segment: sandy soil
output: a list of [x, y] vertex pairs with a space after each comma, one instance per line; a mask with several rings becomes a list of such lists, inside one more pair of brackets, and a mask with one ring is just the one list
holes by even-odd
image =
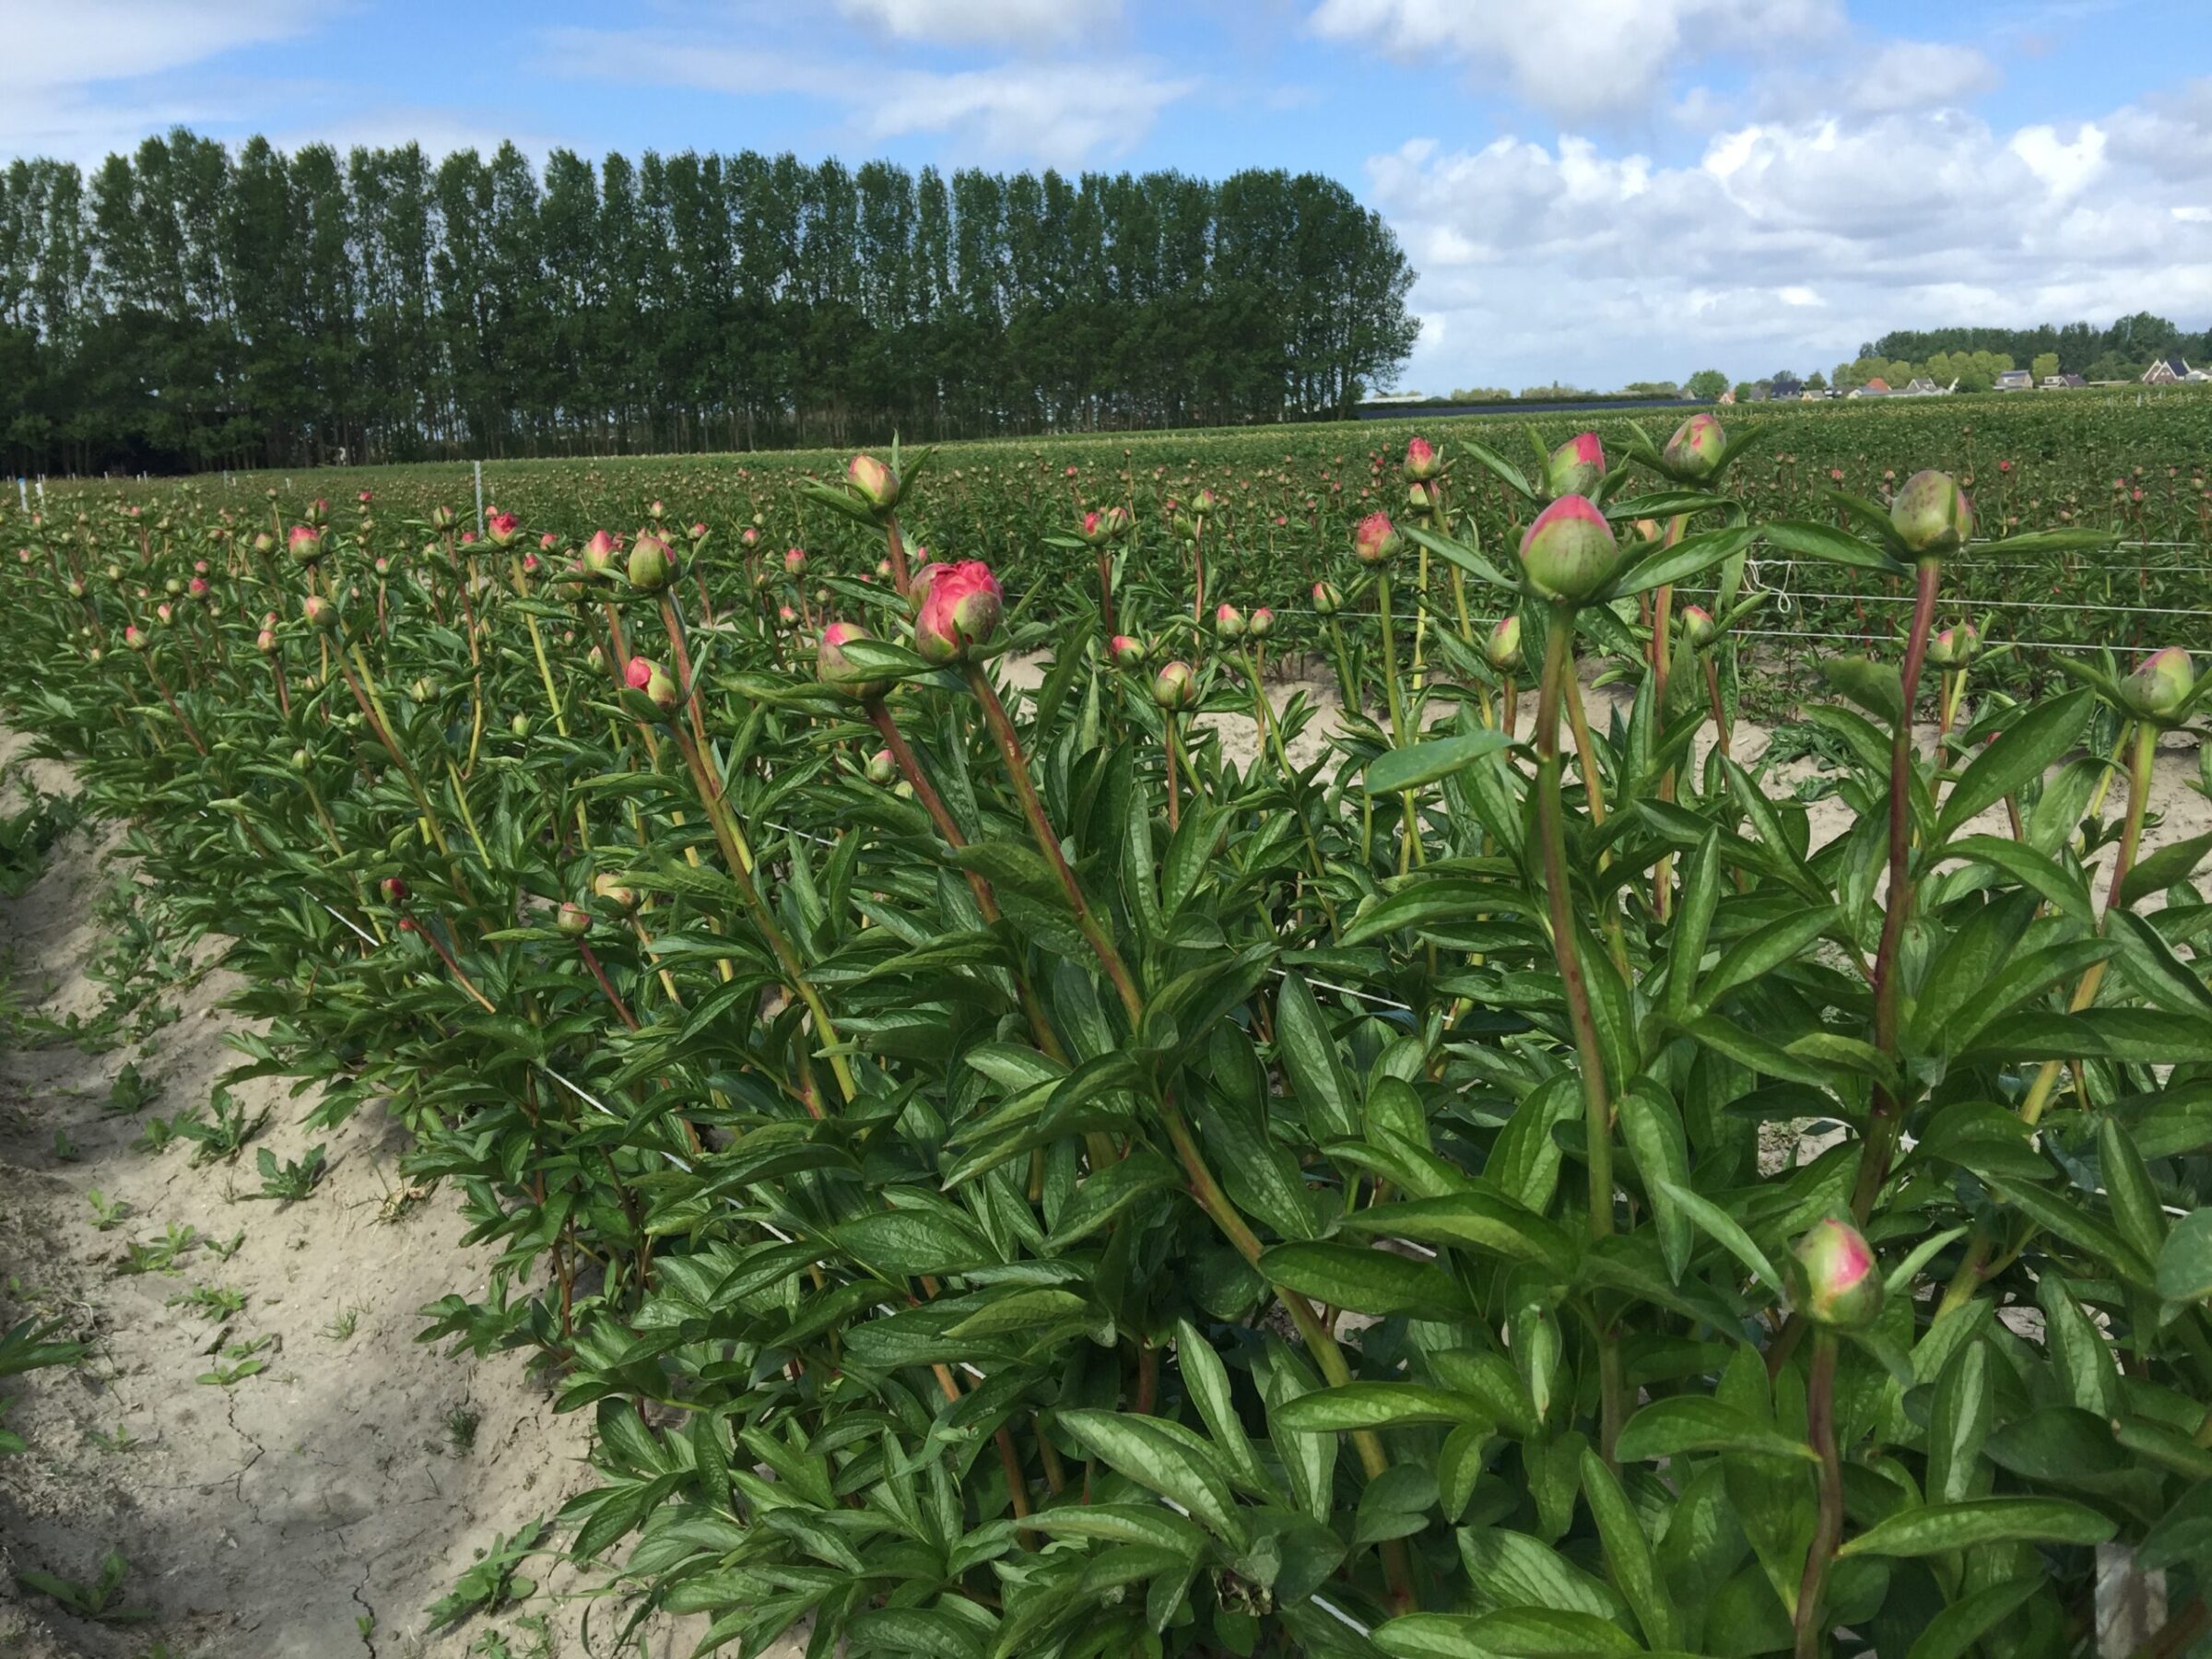
[[[610, 1654], [626, 1611], [618, 1601], [582, 1601], [578, 1575], [543, 1556], [523, 1569], [541, 1588], [501, 1614], [431, 1633], [426, 1610], [494, 1539], [553, 1513], [588, 1480], [589, 1413], [561, 1416], [517, 1354], [478, 1361], [415, 1342], [422, 1306], [451, 1291], [480, 1295], [489, 1253], [460, 1246], [464, 1226], [450, 1194], [411, 1194], [397, 1170], [405, 1132], [380, 1112], [362, 1112], [337, 1131], [309, 1133], [281, 1082], [250, 1081], [233, 1092], [268, 1124], [240, 1161], [194, 1167], [186, 1143], [156, 1154], [132, 1148], [147, 1117], [199, 1105], [238, 1057], [221, 1040], [243, 1024], [219, 1007], [238, 981], [213, 963], [214, 941], [174, 999], [182, 1017], [145, 1041], [92, 1055], [69, 1043], [14, 1049], [0, 1030], [0, 1327], [33, 1313], [59, 1319], [91, 1349], [78, 1368], [42, 1370], [0, 1382], [29, 1453], [0, 1460], [0, 1654], [12, 1659], [312, 1659]], [[117, 877], [112, 836], [79, 833], [56, 850], [43, 878], [19, 900], [0, 906], [0, 966], [22, 1004], [52, 1017], [96, 1013], [108, 991], [85, 974], [102, 943], [91, 916], [99, 890]], [[88, 1583], [112, 1547], [130, 1563], [123, 1603], [155, 1612], [151, 1623], [110, 1626], [78, 1619], [15, 1581], [27, 1569]], [[330, 1171], [309, 1201], [282, 1207], [256, 1199], [255, 1146], [293, 1160], [321, 1142]], [[173, 1275], [120, 1273], [130, 1243], [161, 1240], [172, 1226], [198, 1231]], [[227, 1387], [197, 1380], [220, 1360], [210, 1350], [263, 1337], [267, 1370]], [[134, 1118], [104, 1111], [115, 1075], [130, 1061], [159, 1093]], [[623, 1653], [688, 1654], [699, 1630], [660, 1620]], [[169, 1300], [205, 1285], [242, 1294], [240, 1311], [214, 1321]], [[95, 1189], [130, 1213], [103, 1232], [88, 1195]], [[66, 774], [40, 768], [41, 789], [65, 790]], [[128, 1430], [128, 1450], [105, 1450], [100, 1439]], [[497, 1630], [509, 1649], [474, 1646]], [[18, 745], [0, 733], [0, 761]]]

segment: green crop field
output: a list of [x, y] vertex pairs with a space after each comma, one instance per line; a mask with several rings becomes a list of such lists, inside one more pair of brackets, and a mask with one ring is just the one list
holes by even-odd
[[[2194, 1595], [2212, 1467], [2212, 913], [2200, 729], [2212, 637], [2212, 394], [2089, 392], [1623, 417], [1390, 422], [1016, 440], [894, 452], [498, 462], [454, 465], [65, 482], [0, 506], [10, 582], [0, 707], [129, 837], [147, 900], [181, 936], [222, 935], [253, 1028], [232, 1077], [299, 1079], [313, 1135], [370, 1113], [405, 1129], [406, 1181], [461, 1206], [485, 1277], [424, 1309], [424, 1341], [526, 1357], [596, 1430], [586, 1487], [441, 1604], [453, 1623], [531, 1595], [519, 1552], [542, 1547], [707, 1643], [752, 1653], [811, 1618], [813, 1653], [982, 1655], [2057, 1654], [2081, 1651], [2107, 1542]], [[1819, 802], [1746, 733], [1777, 721], [1826, 759]], [[261, 1164], [265, 1196], [314, 1211], [322, 1150]], [[191, 1125], [195, 1157], [236, 1160], [255, 1129], [237, 1112]], [[0, 1374], [74, 1359], [30, 1324], [0, 1340]], [[242, 1348], [208, 1374], [240, 1401], [271, 1384]], [[51, 834], [25, 817], [0, 825], [28, 867]]]

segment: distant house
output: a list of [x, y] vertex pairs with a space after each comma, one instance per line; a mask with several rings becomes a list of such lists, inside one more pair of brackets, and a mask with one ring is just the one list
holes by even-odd
[[2062, 373], [2047, 376], [2040, 382], [2039, 389], [2055, 390], [2084, 388], [2088, 384], [2084, 377], [2077, 373]]
[[1912, 378], [1899, 394], [1910, 396], [1945, 395], [1951, 388], [1937, 382], [1930, 377], [1923, 375]]
[[2201, 383], [2212, 381], [2212, 374], [2203, 370], [2191, 368], [2182, 357], [2177, 355], [2154, 360], [2141, 377], [2141, 383], [2152, 385], [2181, 383]]
[[1719, 405], [1734, 405], [1737, 401], [1735, 390], [1731, 388], [1721, 393], [1716, 400]]
[[2004, 391], [2031, 390], [2034, 383], [2031, 371], [2027, 370], [2015, 369], [2003, 371], [1995, 377], [1994, 389]]
[[1894, 394], [1885, 380], [1878, 376], [1871, 378], [1846, 394], [1849, 398], [1885, 397]]

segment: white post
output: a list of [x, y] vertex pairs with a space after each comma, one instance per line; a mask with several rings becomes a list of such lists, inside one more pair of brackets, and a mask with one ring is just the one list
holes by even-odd
[[45, 503], [45, 481], [42, 476], [37, 482], [37, 493], [41, 509], [42, 512]]
[[22, 512], [29, 513], [29, 503], [28, 484], [24, 477], [19, 476], [18, 481], [18, 485], [19, 505]]
[[486, 526], [481, 461], [474, 462], [475, 499], [477, 534], [481, 538], [486, 533]]

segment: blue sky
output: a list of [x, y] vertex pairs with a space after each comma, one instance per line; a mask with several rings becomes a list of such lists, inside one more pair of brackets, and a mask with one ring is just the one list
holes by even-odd
[[88, 162], [180, 121], [216, 136], [486, 147], [510, 135], [530, 152], [754, 147], [953, 166], [1175, 169], [1214, 176], [1246, 165], [1312, 169], [1335, 175], [1393, 222], [1418, 270], [1423, 335], [1404, 383], [1425, 391], [1562, 380], [1602, 386], [1717, 366], [1736, 376], [1829, 367], [1888, 326], [2069, 320], [2152, 308], [2195, 330], [2212, 324], [2212, 13], [2206, 0], [643, 0], [627, 6], [495, 0], [0, 0], [0, 37], [11, 44], [0, 154], [59, 154]]

